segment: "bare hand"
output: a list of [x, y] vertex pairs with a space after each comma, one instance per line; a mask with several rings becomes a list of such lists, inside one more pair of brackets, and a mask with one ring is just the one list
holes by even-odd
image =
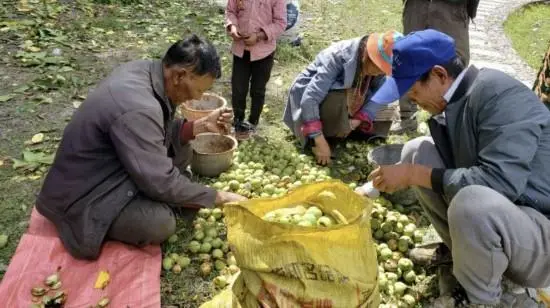
[[317, 159], [317, 163], [321, 165], [325, 165], [330, 163], [331, 161], [331, 151], [330, 147], [328, 143], [323, 135], [318, 135], [320, 136], [315, 137], [315, 147], [313, 148], [313, 152], [315, 155]]
[[352, 119], [350, 124], [351, 128], [351, 130], [355, 130], [361, 123], [361, 120], [356, 119]]
[[196, 120], [194, 126], [194, 135], [204, 132], [218, 133], [223, 134], [229, 134], [231, 126], [233, 119], [233, 113], [231, 108], [220, 108], [213, 111], [207, 116], [203, 118]]
[[246, 46], [251, 46], [255, 45], [258, 41], [258, 35], [256, 33], [252, 33], [251, 35], [244, 39], [244, 42]]
[[240, 40], [243, 38], [239, 35], [237, 27], [235, 25], [231, 25], [229, 31], [231, 37], [235, 40]]
[[413, 175], [413, 170], [412, 165], [408, 164], [398, 164], [392, 165], [381, 166], [376, 169], [368, 176], [368, 180], [372, 180], [374, 188], [380, 191], [391, 193], [404, 189], [408, 188], [410, 185], [410, 181]]
[[336, 135], [336, 137], [341, 138], [345, 138], [354, 130], [361, 124], [361, 120], [353, 119], [351, 119], [349, 123], [350, 125], [349, 129], [340, 133]]
[[249, 200], [245, 197], [231, 192], [218, 191], [217, 194], [216, 198], [215, 203], [216, 206], [220, 206], [226, 203], [235, 202], [239, 202]]

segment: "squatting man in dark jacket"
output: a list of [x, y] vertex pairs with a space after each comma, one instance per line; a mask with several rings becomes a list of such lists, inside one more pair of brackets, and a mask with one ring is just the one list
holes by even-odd
[[[433, 115], [429, 122], [431, 137], [421, 137], [405, 143], [399, 164], [378, 167], [370, 176], [376, 189], [389, 193], [411, 186], [416, 190], [421, 204], [452, 256], [452, 273], [456, 279], [454, 286], [447, 283], [446, 288], [435, 302], [435, 307], [453, 307], [463, 304], [474, 306], [499, 304], [508, 307], [529, 307], [538, 306], [526, 294], [520, 295], [503, 294], [502, 283], [503, 276], [522, 287], [542, 288], [550, 285], [550, 113], [533, 92], [519, 81], [497, 70], [465, 67], [456, 55], [454, 39], [436, 30], [423, 30], [408, 35], [394, 45], [392, 74], [372, 98], [374, 102], [381, 103], [393, 101], [406, 94], [414, 102]], [[445, 256], [441, 247], [432, 256], [434, 261]]]
[[215, 79], [221, 76], [219, 55], [212, 44], [194, 35], [172, 44], [162, 60], [140, 60], [127, 63], [118, 67], [92, 92], [75, 113], [65, 130], [53, 164], [45, 180], [37, 201], [37, 210], [54, 223], [65, 247], [75, 258], [96, 259], [100, 254], [102, 243], [106, 240], [114, 240], [137, 246], [161, 243], [175, 232], [175, 209], [209, 207], [246, 199], [242, 196], [226, 192], [219, 192], [189, 180], [187, 169], [193, 152], [188, 142], [201, 132], [227, 132], [232, 122], [232, 110], [220, 109], [201, 119], [194, 121], [175, 119], [175, 108], [184, 101], [201, 98], [202, 94], [211, 87]]

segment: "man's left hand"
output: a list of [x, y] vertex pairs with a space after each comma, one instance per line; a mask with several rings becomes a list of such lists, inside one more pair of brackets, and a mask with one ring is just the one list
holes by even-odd
[[374, 170], [368, 177], [368, 179], [373, 181], [373, 186], [380, 191], [391, 193], [404, 189], [408, 188], [411, 184], [411, 180], [413, 175], [413, 165], [409, 164], [397, 164], [395, 165], [391, 165], [381, 166]]
[[207, 132], [225, 134], [229, 134], [232, 121], [233, 121], [233, 113], [231, 108], [220, 108], [215, 110], [205, 117], [195, 121], [194, 126], [194, 135], [201, 134], [199, 133]]

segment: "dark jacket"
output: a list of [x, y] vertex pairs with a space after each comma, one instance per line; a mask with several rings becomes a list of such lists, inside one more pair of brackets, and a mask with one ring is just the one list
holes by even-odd
[[432, 186], [435, 191], [443, 193], [450, 201], [462, 187], [475, 184], [487, 186], [502, 194], [516, 204], [531, 207], [550, 218], [550, 112], [540, 101], [534, 93], [521, 82], [502, 72], [490, 69], [479, 70], [474, 67], [470, 67], [444, 111], [444, 118], [439, 116], [433, 117], [428, 121], [430, 132], [446, 165], [446, 169], [433, 169], [432, 174]]
[[[467, 13], [468, 13], [468, 17], [473, 20], [476, 16], [480, 0], [442, 0], [440, 1], [445, 1], [453, 3], [466, 3]], [[406, 3], [407, 0], [403, 0], [403, 3]]]
[[183, 120], [174, 120], [174, 108], [165, 95], [162, 62], [141, 60], [127, 63], [114, 70], [88, 97], [77, 110], [65, 130], [53, 164], [46, 177], [37, 201], [37, 210], [54, 223], [65, 246], [72, 255], [78, 258], [94, 259], [98, 257], [105, 236], [111, 224], [121, 211], [138, 193], [158, 201], [170, 204], [190, 204], [210, 207], [215, 201], [215, 191], [200, 184], [194, 183], [184, 176], [173, 163], [174, 146], [180, 146], [180, 130]]

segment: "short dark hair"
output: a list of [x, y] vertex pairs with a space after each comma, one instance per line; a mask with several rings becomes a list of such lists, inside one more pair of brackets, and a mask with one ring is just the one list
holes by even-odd
[[163, 64], [168, 67], [179, 65], [192, 68], [192, 73], [202, 76], [208, 74], [216, 78], [221, 78], [221, 68], [220, 59], [216, 49], [210, 41], [193, 34], [188, 37], [178, 41], [169, 48], [162, 60]]
[[[448, 73], [452, 78], [456, 79], [465, 68], [464, 62], [463, 62], [459, 56], [457, 56], [450, 61], [444, 64], [440, 64]], [[419, 80], [422, 82], [428, 81], [431, 70], [431, 69], [425, 73], [421, 76]]]

